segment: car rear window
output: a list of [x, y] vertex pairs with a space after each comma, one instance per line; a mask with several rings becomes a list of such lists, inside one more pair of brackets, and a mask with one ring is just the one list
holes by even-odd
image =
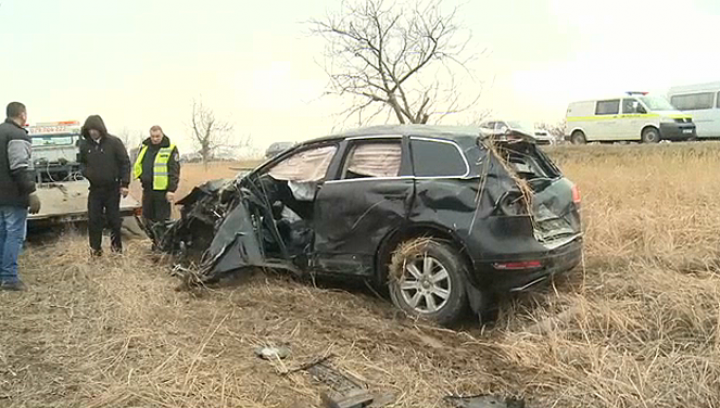
[[461, 152], [455, 143], [447, 141], [432, 140], [413, 138], [411, 144], [414, 168], [414, 173], [416, 177], [462, 177], [468, 174], [468, 166]]

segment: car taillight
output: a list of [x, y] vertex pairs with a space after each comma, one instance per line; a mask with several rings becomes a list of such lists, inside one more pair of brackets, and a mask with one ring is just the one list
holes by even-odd
[[536, 269], [542, 267], [542, 263], [536, 260], [534, 261], [511, 262], [497, 263], [493, 264], [494, 268], [500, 270], [515, 270]]
[[572, 202], [579, 205], [581, 202], [581, 197], [579, 189], [575, 184], [572, 188]]

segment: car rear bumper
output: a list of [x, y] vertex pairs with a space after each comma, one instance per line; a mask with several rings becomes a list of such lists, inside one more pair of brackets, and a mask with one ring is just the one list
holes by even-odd
[[[519, 255], [514, 259], [492, 260], [494, 261], [478, 260], [475, 263], [478, 277], [476, 284], [480, 290], [487, 290], [498, 293], [509, 292], [522, 292], [546, 281], [553, 276], [567, 272], [578, 266], [582, 259], [582, 238], [579, 237], [572, 241], [551, 251], [534, 256]], [[542, 266], [535, 268], [512, 270], [499, 270], [496, 264], [504, 262], [525, 262], [529, 260], [539, 261]]]

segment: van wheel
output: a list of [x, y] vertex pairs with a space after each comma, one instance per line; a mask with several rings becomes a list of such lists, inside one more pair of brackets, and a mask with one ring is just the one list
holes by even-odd
[[586, 137], [582, 131], [576, 131], [572, 134], [571, 138], [571, 142], [574, 144], [578, 145], [587, 143]]
[[642, 142], [645, 143], [659, 143], [660, 141], [660, 135], [658, 130], [654, 128], [651, 127], [644, 130], [643, 129], [642, 136]]
[[449, 245], [429, 238], [421, 238], [403, 242], [393, 254], [388, 276], [388, 287], [393, 304], [412, 316], [428, 319], [447, 326], [456, 322], [465, 315], [468, 309], [468, 302], [466, 290], [466, 279], [467, 267], [465, 262], [457, 251]]

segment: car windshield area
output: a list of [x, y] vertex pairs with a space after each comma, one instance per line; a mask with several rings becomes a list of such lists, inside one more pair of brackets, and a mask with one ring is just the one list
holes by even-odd
[[78, 138], [78, 135], [70, 134], [56, 134], [54, 135], [31, 135], [32, 145], [33, 147], [52, 146], [72, 146]]
[[649, 110], [654, 111], [665, 111], [676, 110], [668, 100], [662, 97], [658, 96], [644, 96], [639, 98], [648, 108]]

